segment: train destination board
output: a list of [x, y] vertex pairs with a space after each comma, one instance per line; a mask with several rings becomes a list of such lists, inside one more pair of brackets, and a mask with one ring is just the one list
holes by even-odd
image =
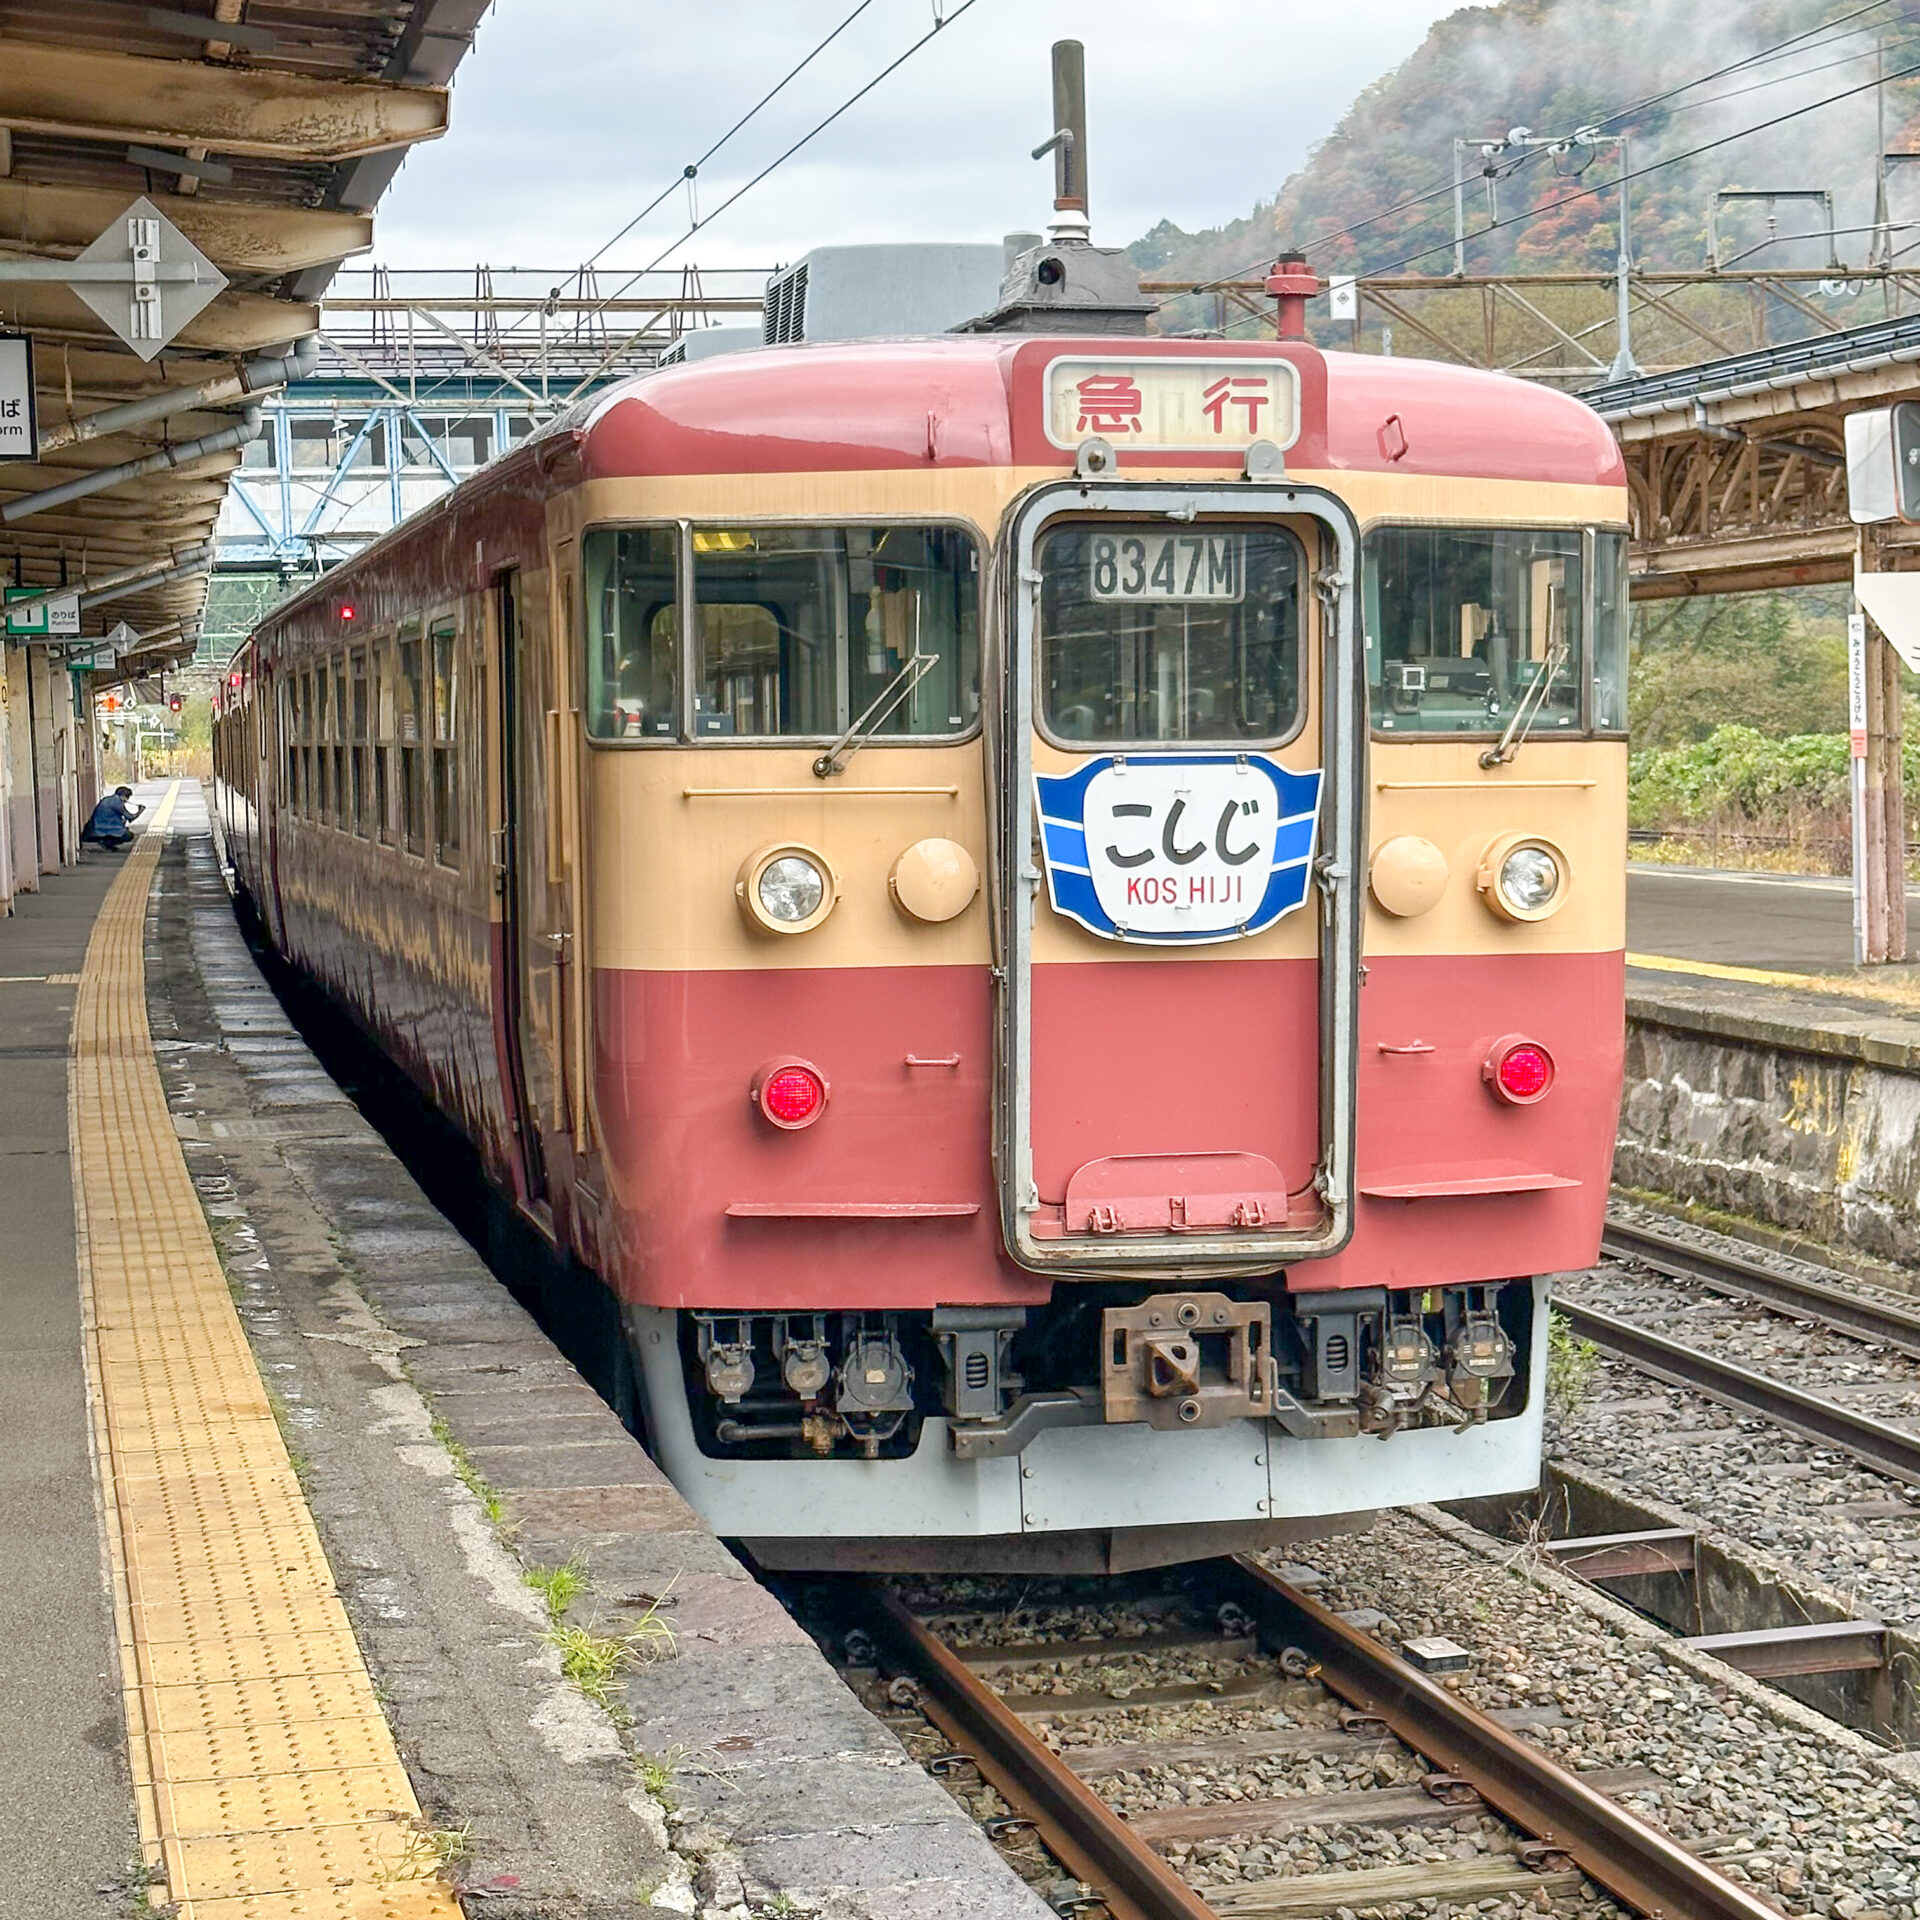
[[1063, 448], [1076, 448], [1091, 437], [1106, 438], [1119, 450], [1210, 451], [1241, 449], [1261, 440], [1285, 449], [1298, 438], [1299, 398], [1297, 370], [1285, 359], [1190, 357], [1133, 358], [1076, 356], [1051, 361], [1046, 370], [1046, 421], [1049, 440]]

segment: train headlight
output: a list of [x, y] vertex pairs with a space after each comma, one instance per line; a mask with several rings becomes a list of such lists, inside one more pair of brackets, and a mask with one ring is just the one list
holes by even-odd
[[783, 923], [797, 923], [813, 918], [825, 899], [826, 885], [824, 876], [813, 863], [798, 855], [785, 855], [771, 862], [760, 874], [755, 885], [759, 905], [768, 916]]
[[1489, 909], [1508, 921], [1533, 922], [1543, 920], [1561, 908], [1569, 888], [1570, 876], [1566, 856], [1556, 844], [1538, 836], [1514, 834], [1501, 837], [1488, 848], [1479, 868], [1478, 885]]
[[804, 933], [821, 924], [832, 910], [839, 892], [830, 864], [818, 852], [802, 846], [782, 845], [759, 850], [743, 865], [734, 890], [749, 923], [761, 931], [779, 934]]

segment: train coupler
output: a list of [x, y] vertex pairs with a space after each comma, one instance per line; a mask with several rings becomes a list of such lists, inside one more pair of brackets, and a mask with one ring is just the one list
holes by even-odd
[[1271, 1309], [1266, 1302], [1236, 1301], [1221, 1293], [1158, 1294], [1134, 1306], [1106, 1308], [1102, 1317], [1102, 1386], [1104, 1419], [1110, 1424], [1142, 1422], [1159, 1429], [1218, 1427], [1236, 1419], [1265, 1416], [1269, 1408]]

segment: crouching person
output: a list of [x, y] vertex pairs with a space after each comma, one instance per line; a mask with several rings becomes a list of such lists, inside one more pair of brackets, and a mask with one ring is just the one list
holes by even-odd
[[102, 798], [96, 806], [81, 836], [82, 842], [95, 844], [111, 850], [123, 850], [132, 840], [131, 823], [146, 810], [133, 802], [131, 788], [123, 785]]

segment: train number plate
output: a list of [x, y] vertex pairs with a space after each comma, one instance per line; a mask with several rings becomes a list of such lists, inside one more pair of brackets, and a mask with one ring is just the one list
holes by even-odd
[[1102, 601], [1239, 603], [1244, 597], [1244, 536], [1237, 534], [1141, 531], [1098, 535], [1090, 540], [1089, 585], [1092, 598]]

